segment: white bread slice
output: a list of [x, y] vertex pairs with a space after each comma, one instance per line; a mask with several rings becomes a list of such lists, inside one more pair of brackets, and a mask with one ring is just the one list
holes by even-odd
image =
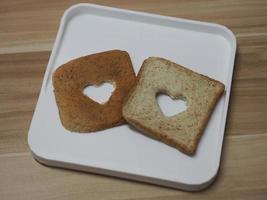
[[[224, 92], [224, 85], [221, 83], [208, 77], [192, 71], [172, 62], [162, 58], [150, 57], [144, 61], [138, 75], [138, 80], [136, 84], [132, 89], [124, 103], [123, 110], [123, 117], [131, 124], [146, 134], [180, 150], [189, 155], [193, 155], [196, 149], [199, 139], [203, 132], [210, 116], [218, 100]], [[186, 110], [171, 117], [164, 116], [157, 102], [156, 97], [157, 93], [164, 93], [175, 99], [181, 98], [187, 102], [187, 108]]]

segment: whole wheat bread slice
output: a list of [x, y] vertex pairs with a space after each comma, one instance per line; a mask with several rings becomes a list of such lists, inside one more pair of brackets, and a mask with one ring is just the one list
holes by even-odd
[[[77, 58], [62, 65], [53, 73], [53, 80], [54, 92], [58, 108], [61, 121], [64, 127], [70, 131], [81, 132], [89, 132], [101, 130], [119, 125], [125, 123], [122, 113], [123, 100], [127, 95], [131, 88], [135, 85], [136, 79], [135, 73], [133, 69], [130, 57], [126, 51], [114, 50], [98, 53]], [[89, 85], [99, 85], [102, 83], [108, 81], [115, 82], [116, 87], [110, 98], [105, 104], [101, 104], [86, 96], [83, 92], [84, 88]]]
[[[221, 83], [206, 76], [199, 74], [167, 60], [155, 57], [150, 57], [144, 61], [138, 75], [138, 80], [136, 84], [132, 89], [124, 103], [123, 110], [123, 116], [128, 122], [148, 135], [176, 148], [189, 155], [193, 154], [196, 150], [199, 139], [203, 132], [210, 116], [218, 100], [224, 91], [224, 85]], [[187, 102], [187, 109], [180, 113], [171, 117], [167, 117], [162, 113], [156, 100], [156, 95], [159, 93], [165, 93], [174, 99], [177, 98], [181, 98]]]

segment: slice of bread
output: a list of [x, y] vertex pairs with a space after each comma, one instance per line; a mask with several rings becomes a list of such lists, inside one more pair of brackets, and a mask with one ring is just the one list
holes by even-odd
[[[55, 96], [59, 111], [61, 122], [66, 129], [77, 132], [87, 132], [96, 131], [111, 127], [125, 123], [125, 121], [122, 115], [122, 109], [123, 101], [131, 88], [135, 85], [136, 79], [135, 72], [134, 72], [130, 58], [127, 52], [118, 50], [110, 51], [99, 53], [78, 58], [68, 62], [57, 68], [53, 75], [53, 83]], [[89, 85], [98, 85], [107, 81], [111, 81], [115, 83], [116, 87], [108, 101], [104, 105], [94, 101], [83, 93], [84, 88]]]
[[[199, 139], [203, 132], [210, 116], [218, 100], [224, 91], [224, 85], [221, 83], [206, 76], [199, 74], [167, 60], [155, 57], [150, 57], [144, 61], [137, 77], [138, 81], [134, 88], [130, 92], [123, 106], [123, 116], [128, 122], [148, 135], [176, 148], [189, 155], [193, 155], [196, 149]], [[186, 101], [187, 105], [187, 109], [180, 113], [171, 117], [166, 117], [160, 109], [155, 96], [160, 93], [164, 93], [175, 99], [182, 99]]]

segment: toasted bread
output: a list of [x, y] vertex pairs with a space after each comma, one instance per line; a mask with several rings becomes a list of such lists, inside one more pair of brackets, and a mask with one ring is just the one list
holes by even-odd
[[[224, 85], [217, 81], [208, 77], [192, 71], [186, 68], [165, 59], [154, 57], [150, 57], [144, 61], [138, 74], [138, 80], [136, 84], [129, 94], [123, 106], [123, 116], [128, 122], [148, 135], [176, 148], [189, 155], [193, 155], [196, 149], [199, 139], [203, 132], [210, 116], [218, 100], [224, 91]], [[171, 117], [167, 117], [162, 113], [156, 100], [156, 95], [159, 93], [165, 93], [174, 99], [177, 98], [181, 98], [187, 102], [187, 109], [180, 113]]]
[[[56, 70], [53, 74], [53, 78], [54, 92], [59, 111], [61, 122], [66, 129], [77, 132], [89, 132], [96, 131], [111, 127], [125, 123], [125, 121], [122, 116], [122, 110], [123, 100], [137, 80], [132, 65], [128, 52], [117, 50], [110, 51], [99, 53], [78, 58], [70, 61], [56, 69]], [[89, 85], [98, 85], [106, 81], [112, 81], [116, 83], [116, 88], [107, 102], [103, 105], [94, 101], [84, 94], [83, 93], [84, 88]]]

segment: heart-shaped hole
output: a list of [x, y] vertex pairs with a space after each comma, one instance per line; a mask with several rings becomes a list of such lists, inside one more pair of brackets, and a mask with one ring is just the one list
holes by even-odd
[[99, 104], [104, 104], [108, 101], [112, 94], [112, 93], [115, 89], [115, 83], [111, 81], [105, 81], [98, 85], [89, 85], [83, 89], [83, 93], [90, 98], [96, 102], [101, 103]]
[[186, 110], [187, 108], [186, 102], [183, 97], [179, 98], [175, 98], [175, 99], [170, 97], [170, 96], [163, 94], [158, 94], [157, 97], [157, 101], [160, 108], [162, 112], [165, 116], [170, 117], [178, 114]]

